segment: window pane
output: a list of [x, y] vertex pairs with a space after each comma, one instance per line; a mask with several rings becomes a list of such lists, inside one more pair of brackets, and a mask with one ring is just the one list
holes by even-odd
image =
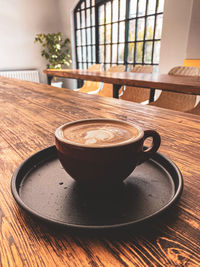
[[110, 64], [105, 64], [105, 70], [108, 70], [110, 68]]
[[158, 0], [158, 8], [157, 12], [163, 12], [164, 8], [164, 0]]
[[146, 0], [139, 0], [138, 12], [138, 16], [144, 16], [145, 15], [146, 5]]
[[99, 25], [101, 25], [105, 23], [104, 9], [104, 5], [101, 5], [99, 8]]
[[135, 20], [130, 20], [129, 25], [129, 41], [135, 41]]
[[125, 22], [120, 22], [119, 27], [119, 42], [125, 42]]
[[83, 50], [83, 62], [85, 62], [87, 57], [86, 54], [86, 47], [84, 45]]
[[161, 39], [162, 29], [163, 15], [158, 15], [157, 18], [156, 24], [155, 39]]
[[146, 34], [145, 38], [146, 40], [153, 39], [154, 27], [155, 21], [155, 17], [153, 16], [151, 16], [147, 18], [146, 30]]
[[153, 63], [157, 63], [158, 64], [159, 63], [160, 55], [160, 41], [156, 41], [154, 44], [154, 52], [153, 59]]
[[145, 22], [144, 18], [140, 18], [142, 19], [138, 19], [137, 34], [137, 40], [143, 40], [144, 38], [144, 30]]
[[87, 15], [86, 19], [86, 23], [89, 28], [90, 25], [90, 21], [91, 23], [90, 18], [91, 20], [90, 13], [90, 9], [87, 9], [86, 13]]
[[95, 35], [96, 37], [95, 32], [95, 27], [92, 27], [92, 44], [95, 44], [95, 37], [96, 39]]
[[95, 23], [95, 10], [96, 9], [92, 8], [92, 24], [94, 27]]
[[118, 23], [114, 23], [112, 29], [112, 41], [113, 43], [117, 43], [118, 39]]
[[81, 27], [84, 28], [85, 26], [85, 11], [82, 11], [81, 14]]
[[84, 63], [83, 66], [83, 67], [86, 71], [87, 67], [87, 63]]
[[104, 44], [104, 26], [100, 26], [99, 29], [99, 42], [100, 44]]
[[85, 7], [85, 2], [83, 1], [81, 5], [81, 9], [84, 9]]
[[138, 63], [142, 63], [142, 59], [143, 49], [143, 42], [138, 42], [136, 46], [136, 62]]
[[80, 27], [80, 12], [77, 12], [76, 17], [77, 29], [81, 28]]
[[[124, 20], [125, 19], [126, 7], [126, 0], [121, 0], [120, 1], [120, 20]], [[130, 0], [127, 0], [128, 1]]]
[[153, 68], [153, 73], [158, 73], [159, 71], [159, 65], [154, 65]]
[[77, 41], [77, 45], [80, 45], [81, 43], [81, 31], [79, 30], [77, 30], [76, 35]]
[[106, 43], [111, 43], [111, 24], [107, 25], [106, 26]]
[[112, 63], [117, 63], [117, 44], [113, 44], [115, 45], [112, 45]]
[[96, 62], [96, 51], [95, 46], [92, 46], [92, 57], [93, 63]]
[[91, 44], [91, 28], [87, 28], [87, 44]]
[[119, 44], [118, 49], [118, 63], [124, 63], [124, 44]]
[[88, 46], [87, 49], [87, 58], [88, 62], [91, 62], [92, 61], [91, 54], [91, 46]]
[[111, 2], [107, 2], [106, 5], [106, 23], [111, 23]]
[[111, 49], [110, 51], [111, 47], [112, 46], [108, 45], [106, 47], [106, 62], [109, 63], [111, 62], [111, 57], [110, 53]]
[[82, 56], [81, 47], [78, 47], [77, 50], [78, 61], [82, 61]]
[[136, 17], [137, 7], [137, 1], [135, 0], [130, 0], [130, 5], [129, 18], [135, 18]]
[[95, 4], [95, 0], [92, 0], [92, 6], [96, 5]]
[[151, 0], [150, 2], [149, 0], [147, 12], [148, 16], [150, 14], [155, 14], [156, 10], [156, 0]]
[[86, 0], [86, 7], [90, 7], [90, 0]]
[[129, 43], [128, 50], [128, 62], [131, 63], [133, 62], [134, 53], [134, 49], [135, 45], [134, 43]]
[[104, 62], [104, 45], [100, 45], [99, 48], [99, 59], [100, 63]]
[[82, 65], [81, 61], [79, 64], [78, 62], [78, 68], [81, 69], [83, 68]]
[[147, 63], [151, 63], [152, 55], [152, 50], [153, 42], [147, 42], [145, 43], [145, 47], [144, 62]]
[[112, 15], [113, 13], [113, 22], [118, 21], [118, 0], [113, 0], [113, 8], [112, 13], [113, 11]]
[[85, 45], [86, 43], [86, 38], [85, 40], [86, 35], [86, 31], [84, 28], [82, 31], [81, 29], [82, 37], [82, 41], [81, 39], [82, 43], [80, 44]]

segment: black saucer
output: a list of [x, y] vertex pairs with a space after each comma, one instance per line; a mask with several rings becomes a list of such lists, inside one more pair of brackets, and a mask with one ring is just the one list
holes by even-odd
[[58, 225], [75, 228], [100, 229], [113, 228], [137, 224], [148, 220], [165, 211], [175, 203], [181, 195], [183, 187], [183, 181], [181, 173], [175, 164], [160, 153], [156, 153], [152, 159], [137, 167], [131, 175], [126, 179], [121, 188], [96, 192], [87, 192], [81, 189], [77, 184], [63, 169], [58, 159], [55, 145], [38, 152], [30, 157], [20, 165], [13, 175], [11, 183], [11, 187], [12, 193], [17, 203], [26, 211], [40, 219]]

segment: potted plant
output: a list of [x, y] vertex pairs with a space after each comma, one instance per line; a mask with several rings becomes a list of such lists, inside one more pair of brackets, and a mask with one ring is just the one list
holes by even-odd
[[[35, 38], [34, 43], [38, 42], [40, 43], [42, 47], [41, 54], [47, 61], [48, 62], [46, 66], [49, 69], [60, 69], [71, 64], [71, 57], [70, 42], [69, 38], [63, 38], [63, 34], [61, 32], [57, 32], [59, 33], [37, 34]], [[54, 82], [56, 82], [56, 78], [54, 78]], [[51, 84], [56, 86], [56, 85], [51, 83]], [[57, 86], [61, 87], [58, 85], [57, 85]]]

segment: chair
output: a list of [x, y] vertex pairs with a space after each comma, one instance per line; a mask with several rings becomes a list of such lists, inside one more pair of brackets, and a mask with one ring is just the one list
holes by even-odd
[[193, 114], [200, 115], [200, 102], [196, 105], [197, 106], [192, 109], [187, 111], [187, 113], [192, 113]]
[[[139, 103], [143, 102], [147, 100], [149, 100], [150, 94], [150, 89], [140, 88], [128, 86], [127, 85], [124, 91], [120, 97], [120, 99], [131, 101]], [[147, 65], [138, 66], [140, 65], [133, 67], [131, 70], [131, 72], [142, 73], [152, 73], [153, 71], [153, 66]]]
[[[104, 83], [102, 88], [98, 93], [98, 95], [109, 97], [113, 97], [113, 86], [112, 84]], [[124, 72], [125, 70], [125, 66], [123, 65], [116, 65], [111, 67], [106, 71], [109, 72]], [[122, 90], [123, 86], [122, 86], [119, 91], [120, 92]]]
[[[93, 92], [98, 92], [98, 91], [100, 88], [101, 82], [91, 81], [85, 81], [83, 86], [82, 87], [75, 90], [76, 91], [88, 93]], [[92, 65], [86, 70], [93, 71], [101, 71], [102, 69], [102, 68], [101, 64], [94, 64], [96, 65]]]
[[[196, 100], [196, 96], [187, 94], [179, 93], [172, 92], [162, 91], [160, 95], [156, 101], [149, 103], [149, 105], [157, 106], [160, 107], [174, 110], [179, 111], [186, 111], [191, 109], [195, 106]], [[199, 69], [196, 67], [194, 67], [178, 66], [171, 69], [168, 74], [170, 75], [179, 76], [199, 76]]]

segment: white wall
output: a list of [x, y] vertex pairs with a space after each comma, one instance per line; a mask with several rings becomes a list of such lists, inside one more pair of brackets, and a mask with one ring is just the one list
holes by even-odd
[[186, 55], [186, 59], [200, 59], [200, 0], [193, 0], [193, 4], [191, 20], [189, 33], [188, 40], [187, 51]]
[[[35, 68], [40, 70], [42, 76], [41, 82], [46, 81], [46, 76], [42, 75], [42, 71], [46, 66], [46, 61], [40, 56], [40, 45], [33, 43], [35, 35], [38, 33], [58, 32], [62, 32], [73, 41], [71, 29], [71, 13], [78, 0], [17, 0], [0, 0], [0, 70], [13, 69], [22, 69]], [[200, 25], [200, 0], [165, 0], [165, 5], [163, 25], [163, 31], [161, 44], [160, 63], [160, 73], [167, 73], [174, 65], [183, 65], [184, 58], [197, 58], [197, 53], [199, 56], [200, 36], [200, 27], [196, 24]], [[72, 80], [66, 78], [65, 83], [65, 87], [70, 88], [74, 88], [74, 84]]]
[[[74, 44], [74, 32], [70, 29], [73, 29], [74, 25], [73, 24], [73, 10], [78, 2], [80, 1], [78, 0], [59, 0], [58, 5], [59, 3], [59, 7], [61, 18], [63, 28], [62, 31], [71, 41], [71, 45], [73, 48]], [[75, 89], [77, 86], [77, 81], [72, 79], [63, 79], [65, 88]], [[71, 66], [75, 68], [75, 58], [74, 49], [72, 49], [72, 59], [73, 61]]]
[[62, 24], [60, 17], [57, 0], [0, 0], [0, 70], [27, 69], [39, 69], [42, 83], [46, 81], [46, 75], [42, 74], [42, 70], [46, 67], [46, 61], [41, 57], [40, 52], [41, 48], [39, 44], [35, 44], [33, 43], [36, 33], [43, 33], [56, 32], [60, 31]]
[[163, 26], [161, 43], [160, 60], [160, 65], [159, 69], [160, 73], [167, 73], [172, 67], [184, 64], [184, 60], [186, 57], [187, 52], [188, 40], [190, 25], [191, 16], [192, 12], [193, 0], [165, 0], [164, 14], [163, 21]]

